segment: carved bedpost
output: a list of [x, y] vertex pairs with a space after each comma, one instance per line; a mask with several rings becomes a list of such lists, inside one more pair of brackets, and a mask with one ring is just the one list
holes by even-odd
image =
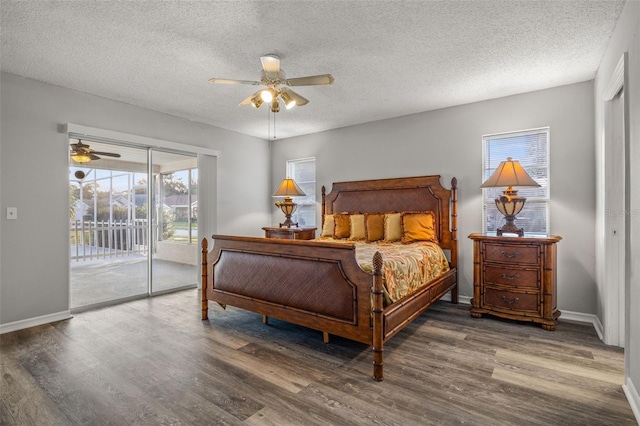
[[[457, 208], [457, 178], [453, 177], [451, 181], [451, 232], [452, 236], [451, 247], [451, 266], [457, 268], [458, 253], [457, 230], [457, 219], [458, 215]], [[457, 283], [451, 291], [451, 303], [458, 303], [458, 285]]]
[[325, 207], [325, 203], [326, 189], [324, 185], [323, 185], [321, 189], [322, 198], [321, 209], [321, 231], [324, 226]]
[[207, 263], [208, 247], [208, 242], [206, 238], [203, 238], [201, 246], [202, 246], [201, 261], [201, 281], [202, 287], [201, 292], [202, 314], [202, 320], [208, 320], [208, 310], [207, 287], [207, 279], [208, 267]]
[[383, 320], [383, 282], [382, 267], [383, 263], [382, 256], [378, 251], [373, 255], [373, 286], [372, 290], [373, 296], [373, 305], [372, 309], [373, 319], [373, 377], [375, 381], [383, 381], [383, 343], [384, 339]]

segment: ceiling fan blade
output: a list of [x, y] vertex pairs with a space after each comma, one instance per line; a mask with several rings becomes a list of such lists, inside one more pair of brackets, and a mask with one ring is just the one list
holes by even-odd
[[290, 86], [299, 86], [322, 85], [328, 85], [333, 84], [334, 80], [333, 76], [330, 74], [325, 74], [321, 75], [310, 76], [304, 77], [292, 78], [285, 80], [285, 83]]
[[280, 60], [278, 56], [273, 54], [271, 54], [260, 57], [263, 69], [267, 73], [278, 73], [280, 70]]
[[229, 79], [216, 78], [212, 78], [208, 81], [213, 84], [243, 84], [256, 85], [260, 85], [261, 83], [262, 82], [256, 81], [243, 80]]
[[91, 151], [90, 155], [91, 154], [95, 154], [99, 155], [112, 157], [119, 158], [121, 157], [121, 155], [116, 153], [102, 152], [95, 151]]
[[102, 158], [98, 156], [93, 154], [94, 153], [88, 153], [87, 155], [89, 156], [91, 160], [99, 160]]

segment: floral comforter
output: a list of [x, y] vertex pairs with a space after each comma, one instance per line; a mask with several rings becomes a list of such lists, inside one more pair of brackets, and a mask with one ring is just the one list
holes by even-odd
[[448, 261], [443, 251], [438, 244], [431, 242], [416, 242], [409, 244], [402, 244], [398, 242], [379, 242], [369, 243], [361, 241], [337, 240], [330, 240], [334, 242], [341, 242], [356, 245], [356, 261], [366, 272], [373, 273], [372, 259], [377, 250], [383, 257], [383, 271], [385, 291], [385, 305], [391, 304], [405, 296], [414, 292], [438, 276], [450, 270]]

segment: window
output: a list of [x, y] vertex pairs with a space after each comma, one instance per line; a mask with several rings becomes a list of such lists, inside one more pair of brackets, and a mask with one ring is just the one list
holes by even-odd
[[287, 176], [293, 179], [301, 188], [305, 192], [306, 196], [302, 197], [293, 197], [293, 201], [298, 205], [296, 212], [292, 216], [293, 221], [299, 223], [299, 227], [315, 227], [316, 218], [315, 209], [316, 189], [315, 158], [303, 158], [305, 159], [287, 160]]
[[[530, 234], [549, 234], [549, 127], [531, 130], [489, 135], [483, 136], [483, 182], [491, 175], [501, 162], [510, 157], [518, 161], [532, 178], [542, 186], [515, 188], [519, 196], [526, 197], [527, 201], [523, 209], [518, 215], [515, 222], [517, 226]], [[498, 212], [494, 201], [502, 192], [503, 188], [489, 188], [483, 190], [483, 232], [494, 232], [505, 223], [504, 216]]]

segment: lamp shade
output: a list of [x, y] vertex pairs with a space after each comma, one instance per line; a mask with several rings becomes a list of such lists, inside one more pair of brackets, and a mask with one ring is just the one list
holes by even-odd
[[273, 195], [275, 197], [284, 197], [303, 196], [307, 195], [304, 192], [297, 184], [294, 180], [290, 178], [285, 178], [282, 182], [280, 186], [277, 190]]
[[539, 187], [540, 185], [530, 177], [517, 160], [513, 160], [509, 156], [506, 161], [501, 162], [494, 172], [481, 186], [481, 188], [502, 187], [520, 186], [535, 187]]

